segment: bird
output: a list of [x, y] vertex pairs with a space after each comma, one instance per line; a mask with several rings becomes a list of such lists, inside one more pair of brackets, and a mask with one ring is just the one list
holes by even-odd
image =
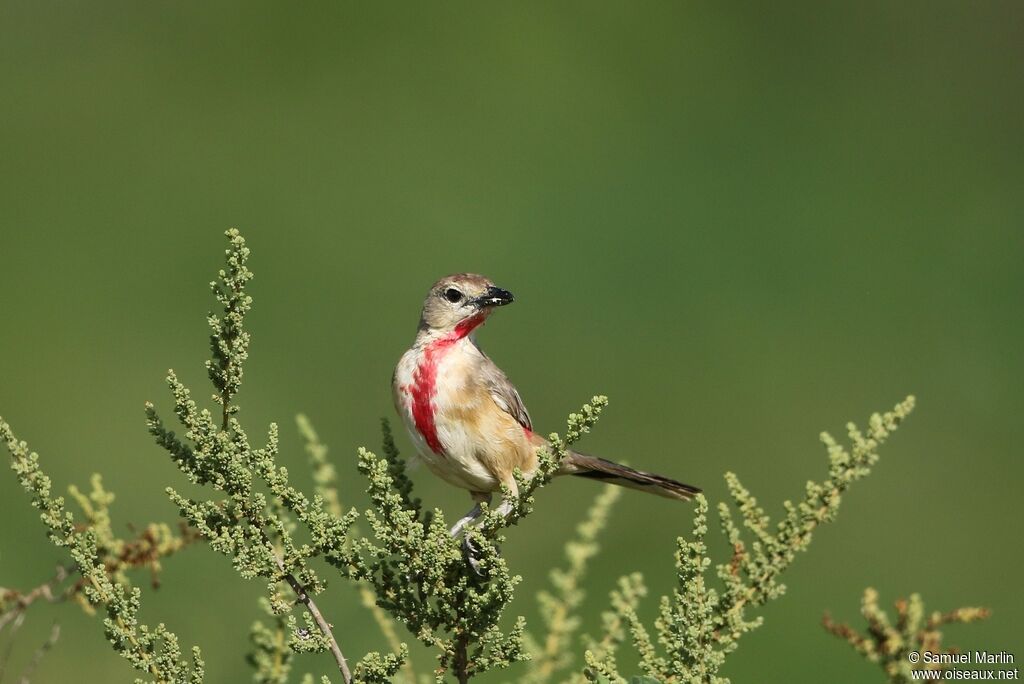
[[[392, 378], [393, 400], [421, 460], [435, 476], [470, 493], [475, 506], [450, 529], [453, 538], [483, 513], [481, 503], [491, 504], [492, 495], [504, 486], [513, 497], [519, 493], [514, 474], [517, 468], [527, 479], [539, 468], [538, 452], [549, 444], [535, 429], [519, 392], [499, 367], [481, 349], [474, 334], [496, 310], [515, 301], [511, 292], [496, 286], [490, 279], [475, 273], [458, 273], [441, 278], [432, 285], [424, 301], [414, 343], [399, 359]], [[590, 478], [654, 494], [665, 498], [686, 501], [701, 493], [699, 488], [659, 475], [637, 469], [570, 449], [560, 463], [556, 474]], [[506, 496], [499, 509], [505, 515], [510, 509]]]

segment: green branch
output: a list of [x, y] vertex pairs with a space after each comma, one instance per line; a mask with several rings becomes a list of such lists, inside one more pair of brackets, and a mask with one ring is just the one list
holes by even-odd
[[17, 439], [9, 425], [0, 418], [0, 438], [6, 445], [12, 457], [11, 467], [24, 489], [31, 497], [32, 505], [40, 511], [40, 517], [47, 529], [48, 538], [55, 546], [69, 550], [75, 566], [83, 581], [83, 594], [90, 605], [105, 607], [105, 632], [115, 651], [136, 669], [152, 677], [152, 681], [162, 684], [200, 684], [204, 677], [204, 665], [199, 648], [193, 647], [191, 661], [183, 659], [177, 636], [160, 623], [154, 628], [138, 622], [137, 617], [142, 594], [138, 588], [130, 588], [110, 574], [102, 559], [99, 547], [109, 528], [86, 526], [79, 530], [70, 511], [66, 511], [63, 497], [53, 497], [51, 480], [40, 467], [38, 454], [30, 451], [26, 443]]
[[[806, 550], [817, 526], [835, 519], [842, 496], [852, 483], [869, 474], [878, 459], [877, 449], [912, 411], [915, 398], [909, 397], [891, 411], [871, 416], [866, 435], [850, 422], [847, 427], [851, 448], [842, 447], [827, 432], [820, 435], [829, 455], [829, 472], [824, 482], [807, 482], [804, 498], [799, 504], [784, 502], [784, 516], [773, 528], [770, 518], [732, 472], [725, 476], [735, 506], [751, 539], [746, 539], [734, 520], [733, 510], [725, 503], [718, 504], [719, 527], [734, 550], [729, 561], [716, 565], [717, 587], [706, 576], [712, 562], [707, 555], [707, 500], [699, 495], [690, 539], [678, 538], [675, 559], [678, 583], [670, 595], [661, 598], [658, 618], [655, 623], [656, 641], [637, 615], [634, 602], [624, 600], [616, 609], [622, 622], [628, 626], [633, 645], [639, 653], [643, 672], [661, 682], [706, 682], [710, 684], [726, 684], [729, 680], [718, 675], [727, 655], [735, 650], [742, 635], [762, 625], [761, 617], [748, 618], [748, 610], [782, 596], [786, 587], [777, 580], [800, 552]], [[592, 681], [622, 681], [609, 655], [589, 654], [587, 676]]]
[[[957, 649], [944, 647], [941, 628], [947, 624], [958, 623], [968, 624], [989, 617], [990, 611], [984, 608], [966, 607], [944, 613], [936, 611], [926, 617], [923, 603], [919, 594], [912, 594], [909, 599], [900, 599], [895, 602], [895, 621], [878, 605], [878, 591], [867, 587], [862, 598], [861, 613], [867, 623], [867, 628], [863, 634], [847, 624], [834, 622], [827, 613], [823, 619], [823, 626], [828, 632], [845, 641], [869, 661], [878, 664], [886, 674], [891, 684], [905, 684], [919, 678], [912, 675], [914, 670], [940, 671], [949, 668], [949, 661], [942, 658], [943, 654], [958, 653]], [[933, 654], [935, 658], [919, 659], [923, 653]], [[915, 653], [919, 658], [907, 657]]]

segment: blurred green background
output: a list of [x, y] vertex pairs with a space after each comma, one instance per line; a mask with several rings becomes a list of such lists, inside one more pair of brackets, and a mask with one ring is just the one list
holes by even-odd
[[[279, 420], [293, 471], [304, 462], [291, 417], [305, 410], [332, 448], [348, 503], [365, 504], [354, 448], [378, 445], [378, 417], [393, 416], [388, 383], [394, 363], [413, 337], [420, 303], [431, 281], [454, 270], [482, 271], [517, 295], [478, 335], [482, 345], [517, 383], [541, 432], [562, 428], [564, 416], [596, 392], [609, 394], [613, 406], [581, 448], [703, 485], [714, 502], [726, 495], [721, 473], [733, 469], [773, 512], [826, 470], [818, 435], [916, 393], [919, 410], [886, 448], [876, 473], [850, 492], [837, 523], [823, 529], [786, 577], [789, 595], [764, 611], [766, 626], [744, 639], [725, 671], [736, 682], [881, 681], [880, 673], [818, 626], [823, 610], [856, 622], [862, 587], [877, 586], [885, 602], [918, 590], [931, 609], [984, 604], [995, 610], [988, 623], [949, 629], [950, 644], [1022, 653], [1020, 510], [1024, 253], [1024, 10], [1018, 2], [738, 3], [312, 3], [0, 2], [0, 303], [0, 413], [39, 451], [59, 490], [100, 470], [114, 493], [117, 527], [176, 518], [162, 488], [185, 481], [145, 433], [143, 400], [169, 405], [162, 377], [169, 366], [205, 395], [207, 283], [220, 265], [225, 227], [241, 227], [254, 251], [253, 349], [240, 402], [250, 433]], [[160, 591], [146, 591], [143, 616], [204, 647], [211, 682], [246, 681], [247, 633], [263, 583], [238, 581], [225, 558], [195, 547], [168, 561]], [[673, 539], [690, 528], [690, 507], [630, 492], [620, 502], [587, 585], [586, 625], [595, 631], [615, 577], [639, 568], [656, 594], [671, 586]], [[65, 634], [34, 681], [129, 681], [134, 673], [105, 645], [99, 624], [67, 605], [35, 607], [13, 645], [7, 677], [14, 677], [57, 619]], [[590, 481], [561, 481], [542, 493], [537, 514], [513, 531], [504, 553], [525, 580], [510, 614], [537, 615], [532, 597], [597, 489]], [[45, 579], [61, 559], [12, 476], [0, 478], [0, 585], [25, 589]], [[349, 586], [337, 581], [321, 603], [352, 656], [385, 646]], [[419, 495], [453, 515], [465, 512], [467, 497], [418, 469]], [[299, 666], [329, 672], [327, 656], [302, 659]], [[417, 650], [420, 671], [433, 664]]]

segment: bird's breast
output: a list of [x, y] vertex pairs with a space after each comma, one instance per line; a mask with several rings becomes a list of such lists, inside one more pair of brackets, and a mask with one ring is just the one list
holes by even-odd
[[473, 417], [479, 407], [479, 398], [474, 396], [474, 356], [480, 355], [469, 341], [456, 340], [452, 342], [442, 339], [408, 351], [400, 361], [395, 374], [395, 397], [397, 406], [420, 456], [429, 468], [443, 478], [458, 486], [474, 489], [481, 485], [480, 477], [490, 477], [485, 472], [475, 473], [480, 468], [473, 457], [479, 436]]
[[438, 431], [437, 419], [438, 409], [451, 403], [454, 385], [462, 384], [457, 379], [465, 374], [456, 342], [440, 339], [406, 353], [396, 372], [396, 388], [403, 415], [411, 431], [415, 431], [424, 444], [432, 453], [441, 455], [445, 450]]
[[452, 345], [437, 344], [411, 350], [400, 362], [395, 375], [395, 396], [399, 411], [421, 458], [430, 470], [450, 483], [474, 491], [495, 491], [514, 468], [531, 469], [534, 450], [523, 427], [495, 403], [479, 367], [485, 358], [469, 340], [460, 340]]

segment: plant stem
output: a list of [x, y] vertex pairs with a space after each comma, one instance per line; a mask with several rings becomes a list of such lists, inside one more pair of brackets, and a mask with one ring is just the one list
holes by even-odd
[[23, 593], [6, 590], [9, 594], [4, 598], [14, 604], [10, 609], [0, 615], [0, 630], [26, 610], [37, 599], [42, 598], [52, 603], [66, 600], [70, 594], [62, 590], [56, 597], [52, 591], [71, 574], [77, 571], [77, 566], [73, 563], [67, 566], [58, 566], [53, 578], [29, 591]]
[[[150, 652], [142, 648], [131, 631], [120, 616], [116, 616], [114, 620], [117, 625], [125, 632], [127, 640], [134, 648], [139, 655], [141, 660], [145, 662], [148, 670], [159, 684], [163, 684], [171, 680], [164, 676], [156, 663], [150, 656]], [[109, 606], [115, 598], [106, 594], [103, 589], [93, 576], [89, 575], [88, 580], [100, 596], [103, 603]]]
[[[263, 526], [251, 511], [247, 516], [250, 525], [258, 531], [269, 553], [273, 559], [282, 577], [289, 585], [298, 599], [305, 607], [314, 620], [321, 632], [328, 641], [330, 650], [335, 660], [343, 679], [344, 684], [351, 684], [352, 676], [346, 660], [332, 632], [330, 623], [325, 619], [314, 601], [305, 588], [292, 573], [288, 571]], [[223, 430], [227, 431], [230, 426], [230, 407], [228, 397], [222, 394], [223, 418]]]
[[251, 515], [248, 520], [252, 526], [258, 530], [283, 579], [287, 582], [298, 599], [302, 603], [313, 618], [321, 632], [328, 640], [330, 650], [342, 675], [344, 684], [351, 684], [352, 676], [346, 660], [333, 634], [330, 623], [325, 619], [314, 601], [306, 589], [292, 573], [288, 571], [262, 526]]
[[455, 656], [453, 662], [453, 670], [458, 680], [459, 684], [468, 684], [470, 677], [468, 670], [468, 638], [465, 634], [461, 634], [456, 638], [455, 647]]
[[330, 625], [323, 616], [315, 603], [298, 580], [291, 573], [285, 572], [283, 564], [275, 554], [276, 559], [286, 581], [309, 612], [320, 629], [329, 642], [330, 649], [340, 670], [345, 684], [351, 684], [352, 678], [347, 662], [332, 632]]

